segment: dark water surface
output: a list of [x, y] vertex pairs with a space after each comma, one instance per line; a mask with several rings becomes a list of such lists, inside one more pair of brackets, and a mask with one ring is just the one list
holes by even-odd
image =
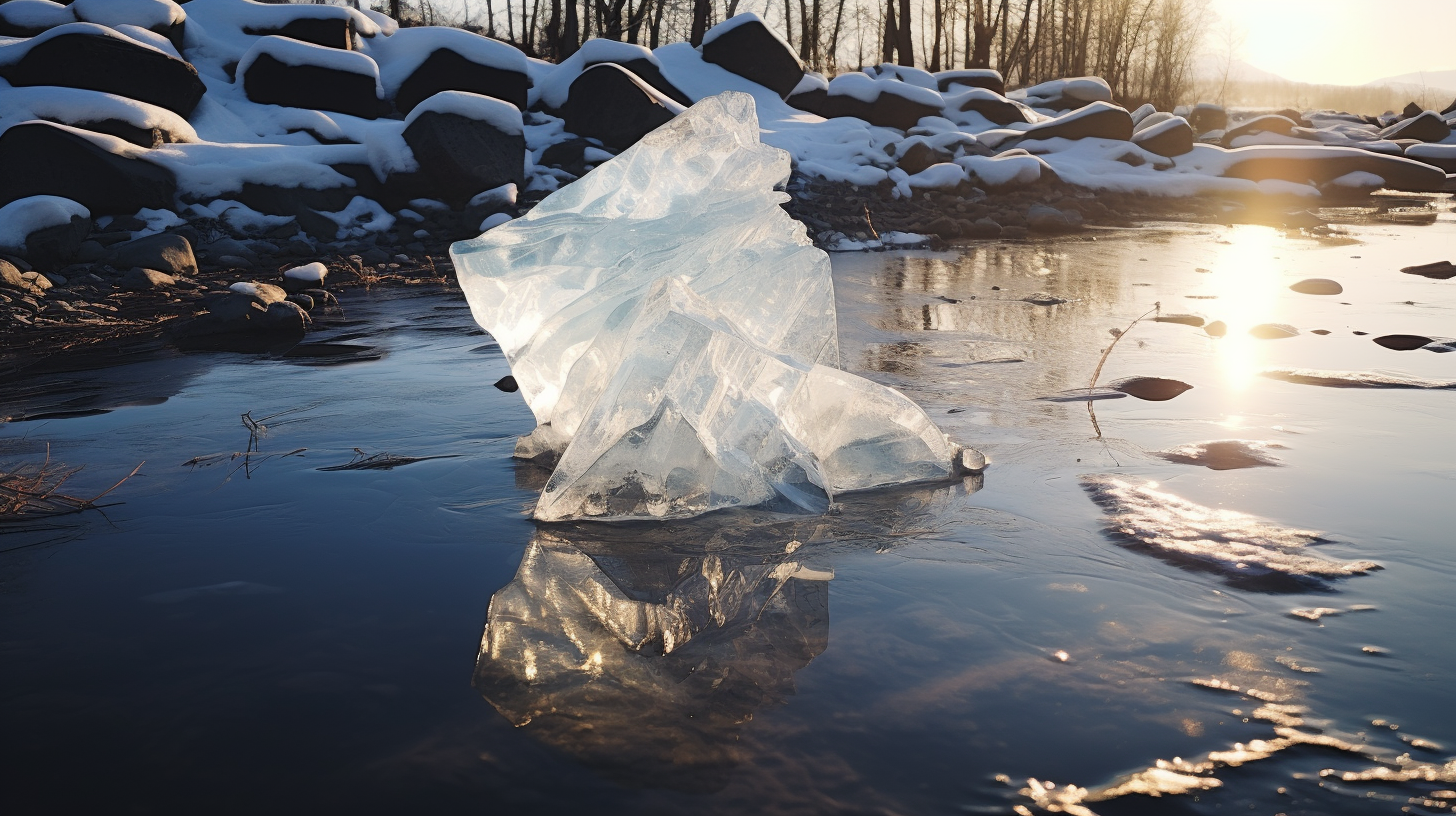
[[[1456, 354], [1387, 350], [1371, 340], [1387, 334], [1456, 337], [1456, 283], [1400, 274], [1399, 267], [1456, 256], [1456, 223], [1447, 211], [1431, 226], [1365, 223], [1341, 238], [1308, 238], [1259, 227], [1169, 227], [932, 253], [835, 257], [844, 365], [907, 391], [954, 437], [992, 457], [985, 478], [844, 497], [839, 515], [798, 519], [744, 511], [666, 525], [534, 525], [527, 514], [545, 474], [510, 458], [514, 438], [534, 425], [520, 398], [489, 386], [509, 369], [455, 294], [421, 290], [348, 297], [348, 322], [312, 338], [368, 347], [356, 363], [198, 354], [3, 386], [0, 415], [40, 417], [0, 425], [0, 459], [84, 463], [72, 492], [99, 492], [144, 459], [143, 471], [112, 495], [123, 504], [34, 530], [0, 529], [0, 811], [8, 813], [1158, 813], [1447, 813], [1456, 798], [1456, 547], [1456, 391], [1437, 389], [1335, 388], [1267, 378], [1269, 368], [1394, 374], [1431, 381], [1456, 381]], [[1227, 324], [1221, 340], [1183, 323], [1142, 321], [1112, 350], [1099, 383], [1135, 376], [1175, 378], [1195, 387], [1167, 403], [1120, 398], [1088, 404], [1036, 399], [1086, 385], [1104, 347], [1152, 304]], [[1218, 471], [1155, 453], [1222, 439], [1273, 444], [1235, 447], [1278, 464]], [[359, 457], [363, 455], [444, 456], [387, 470], [325, 471]], [[1342, 295], [1297, 295], [1288, 285], [1311, 277], [1339, 280]], [[1260, 341], [1246, 331], [1260, 323], [1291, 324], [1298, 336]], [[252, 458], [229, 458], [250, 445], [243, 412], [267, 427]], [[1068, 301], [1040, 306], [1022, 299], [1041, 291]]]

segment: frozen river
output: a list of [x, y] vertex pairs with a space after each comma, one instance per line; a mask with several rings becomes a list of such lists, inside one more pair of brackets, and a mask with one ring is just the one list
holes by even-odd
[[[1254, 226], [1166, 226], [921, 253], [840, 255], [833, 259], [844, 366], [914, 397], [955, 440], [986, 452], [993, 466], [966, 481], [843, 496], [837, 515], [793, 518], [744, 511], [656, 525], [537, 525], [527, 518], [545, 472], [509, 458], [515, 438], [535, 425], [519, 396], [489, 386], [510, 371], [456, 293], [419, 290], [351, 294], [346, 319], [309, 338], [355, 346], [277, 360], [228, 355], [173, 357], [5, 386], [0, 413], [31, 418], [0, 425], [0, 457], [85, 464], [73, 492], [99, 492], [144, 459], [144, 469], [112, 496], [125, 503], [37, 530], [0, 529], [0, 806], [5, 812], [272, 813], [1129, 813], [1442, 814], [1456, 803], [1456, 545], [1456, 391], [1439, 389], [1339, 388], [1265, 376], [1271, 369], [1391, 375], [1422, 384], [1456, 381], [1456, 355], [1383, 348], [1374, 337], [1456, 337], [1456, 283], [1399, 273], [1401, 267], [1456, 257], [1456, 216], [1446, 209], [1432, 225], [1367, 219], [1334, 236], [1311, 237]], [[1056, 402], [1038, 398], [1086, 386], [1112, 336], [1153, 307], [1226, 324], [1221, 339], [1185, 322], [1139, 322], [1108, 355], [1100, 383], [1136, 376], [1174, 378], [1194, 387], [1171, 401]], [[1157, 453], [1220, 439], [1259, 443], [1232, 449], [1268, 465], [1216, 470]], [[321, 471], [360, 458], [356, 452], [432, 458], [388, 470]], [[1288, 286], [1309, 277], [1339, 281], [1341, 295], [1299, 294]], [[1259, 340], [1249, 328], [1284, 323], [1298, 335]], [[248, 458], [244, 414], [268, 427]]]

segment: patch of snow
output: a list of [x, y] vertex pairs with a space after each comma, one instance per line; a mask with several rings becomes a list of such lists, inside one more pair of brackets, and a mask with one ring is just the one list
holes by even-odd
[[27, 237], [35, 231], [69, 223], [74, 216], [89, 218], [91, 212], [82, 205], [72, 200], [55, 196], [42, 195], [19, 199], [0, 208], [0, 247], [25, 252]]
[[20, 28], [39, 30], [76, 22], [77, 18], [72, 6], [68, 6], [48, 0], [10, 0], [0, 5], [0, 20]]
[[876, 78], [864, 73], [850, 72], [838, 76], [829, 82], [828, 91], [831, 96], [847, 96], [867, 104], [872, 104], [883, 94], [887, 93], [907, 100], [939, 109], [944, 106], [944, 100], [937, 91], [893, 79]]
[[514, 105], [492, 97], [461, 91], [443, 91], [428, 98], [415, 107], [405, 120], [406, 128], [426, 112], [458, 115], [471, 120], [484, 122], [503, 133], [513, 136], [523, 136], [523, 120], [520, 112]]
[[177, 24], [186, 20], [187, 16], [181, 6], [171, 0], [73, 0], [70, 6], [79, 20], [114, 27], [125, 24], [152, 30]]
[[321, 285], [328, 273], [326, 265], [321, 262], [314, 262], [285, 270], [282, 274], [282, 278]]
[[209, 210], [216, 213], [215, 217], [223, 221], [234, 230], [247, 234], [257, 234], [279, 227], [294, 220], [293, 216], [281, 216], [269, 215], [256, 211], [237, 201], [225, 200], [215, 200], [209, 206]]
[[828, 86], [828, 82], [824, 75], [820, 73], [811, 71], [806, 71], [800, 81], [791, 92], [790, 96], [815, 90], [827, 90]]
[[170, 144], [147, 152], [129, 145], [138, 152], [137, 157], [168, 168], [176, 175], [180, 193], [206, 201], [239, 192], [244, 182], [288, 188], [325, 189], [342, 186], [354, 186], [354, 181], [330, 168], [334, 164], [369, 164], [367, 148], [362, 145], [204, 144]]
[[379, 66], [383, 85], [391, 99], [397, 93], [399, 88], [425, 61], [434, 52], [441, 49], [452, 51], [471, 62], [505, 71], [527, 74], [527, 58], [523, 52], [506, 43], [460, 29], [434, 26], [404, 28], [389, 36], [368, 41], [362, 50], [375, 59]]
[[108, 93], [61, 87], [39, 86], [35, 87], [0, 88], [0, 132], [24, 121], [39, 119], [52, 119], [75, 124], [108, 120], [117, 120], [143, 130], [156, 128], [173, 134], [184, 141], [198, 141], [198, 135], [183, 117], [167, 109]]
[[114, 29], [93, 23], [77, 22], [57, 26], [30, 38], [22, 39], [0, 39], [0, 66], [13, 65], [23, 59], [30, 49], [57, 37], [80, 34], [84, 35], [106, 37], [160, 53], [167, 54], [152, 44], [135, 39]]
[[332, 213], [328, 212], [321, 213], [340, 227], [340, 237], [361, 237], [367, 233], [388, 231], [394, 226], [396, 219], [386, 211], [376, 201], [360, 196], [355, 196], [344, 210]]
[[[757, 13], [749, 11], [740, 13], [714, 26], [704, 33], [701, 44], [705, 46], [727, 33], [743, 25], [756, 22], [762, 25], [777, 39], [783, 42], [775, 30], [767, 25]], [[793, 49], [784, 42], [784, 48], [791, 53], [795, 53]]]
[[185, 60], [169, 39], [153, 31], [138, 26], [126, 24], [119, 24], [112, 27], [116, 30], [137, 41], [146, 43], [176, 59]]
[[517, 186], [513, 183], [509, 183], [477, 194], [469, 200], [468, 207], [515, 205], [517, 198]]
[[917, 87], [933, 91], [939, 93], [937, 76], [922, 69], [890, 63], [883, 63], [876, 66], [868, 66], [863, 69], [863, 73], [876, 78], [895, 80]]
[[507, 223], [513, 220], [512, 216], [506, 213], [502, 212], [492, 214], [484, 219], [479, 226], [479, 231], [483, 233], [503, 224]]
[[135, 214], [137, 218], [146, 223], [144, 228], [131, 233], [133, 239], [158, 234], [171, 227], [184, 225], [186, 221], [170, 210], [143, 208]]
[[606, 39], [591, 39], [584, 43], [578, 51], [555, 67], [549, 74], [532, 89], [530, 96], [533, 103], [538, 99], [549, 108], [559, 109], [566, 103], [572, 83], [588, 68], [595, 64], [606, 63], [618, 64], [638, 59], [644, 59], [661, 69], [662, 65], [655, 54], [643, 46]]

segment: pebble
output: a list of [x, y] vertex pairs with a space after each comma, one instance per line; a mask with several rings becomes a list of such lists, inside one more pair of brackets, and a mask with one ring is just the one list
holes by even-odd
[[1327, 279], [1311, 278], [1294, 283], [1288, 288], [1298, 293], [1313, 295], [1338, 295], [1344, 292], [1342, 285], [1333, 280]]

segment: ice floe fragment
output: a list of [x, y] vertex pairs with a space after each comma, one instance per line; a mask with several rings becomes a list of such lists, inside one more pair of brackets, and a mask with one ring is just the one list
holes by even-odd
[[686, 517], [727, 507], [773, 504], [823, 511], [838, 492], [951, 476], [955, 449], [918, 406], [900, 393], [838, 369], [836, 316], [828, 256], [811, 244], [803, 227], [780, 209], [790, 168], [789, 154], [761, 143], [752, 96], [727, 92], [704, 100], [585, 177], [550, 196], [525, 216], [451, 247], [458, 276], [477, 321], [497, 339], [539, 427], [517, 445], [517, 456], [557, 465], [534, 512], [540, 520]]

